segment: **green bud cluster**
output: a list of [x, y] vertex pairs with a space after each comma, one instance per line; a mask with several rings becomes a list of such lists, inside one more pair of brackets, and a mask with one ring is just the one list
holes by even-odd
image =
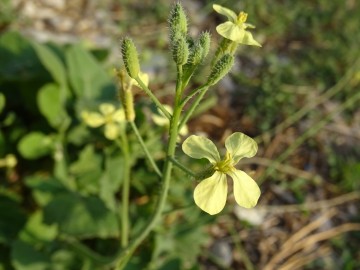
[[234, 61], [234, 56], [233, 56], [229, 54], [225, 54], [216, 62], [212, 69], [209, 77], [207, 83], [210, 87], [211, 86], [215, 84], [225, 76], [230, 70], [233, 65]]
[[169, 20], [170, 34], [170, 45], [174, 61], [178, 65], [183, 65], [187, 63], [189, 54], [189, 46], [187, 40], [187, 20], [186, 15], [182, 6], [180, 3], [176, 3], [173, 8], [170, 14]]
[[130, 38], [124, 38], [121, 45], [121, 50], [124, 64], [127, 72], [130, 77], [135, 79], [138, 75], [140, 71], [140, 67], [139, 63], [138, 54], [135, 46], [133, 42]]
[[208, 53], [210, 48], [210, 35], [208, 32], [204, 32], [200, 34], [199, 40], [195, 43], [193, 45], [191, 48], [188, 64], [193, 65], [197, 65], [201, 63], [204, 60]]

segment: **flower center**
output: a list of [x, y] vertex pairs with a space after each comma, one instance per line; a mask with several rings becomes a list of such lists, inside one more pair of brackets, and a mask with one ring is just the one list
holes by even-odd
[[227, 152], [223, 160], [220, 161], [215, 164], [214, 169], [217, 171], [224, 173], [226, 173], [230, 171], [234, 170], [232, 159], [230, 153]]
[[240, 12], [237, 18], [237, 24], [240, 25], [243, 23], [245, 23], [247, 19], [248, 14], [244, 12]]

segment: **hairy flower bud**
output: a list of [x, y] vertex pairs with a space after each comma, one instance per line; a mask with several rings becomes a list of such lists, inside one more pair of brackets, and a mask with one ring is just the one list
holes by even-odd
[[199, 39], [199, 42], [202, 48], [202, 54], [203, 52], [202, 58], [204, 59], [207, 55], [209, 52], [210, 48], [210, 44], [211, 40], [210, 33], [208, 32], [202, 32]]
[[135, 116], [134, 105], [132, 89], [132, 83], [129, 81], [131, 80], [127, 75], [124, 69], [123, 68], [119, 70], [115, 70], [119, 81], [120, 82], [119, 87], [119, 94], [120, 100], [124, 109], [125, 115], [125, 119], [129, 122], [131, 122], [135, 120]]
[[234, 57], [233, 56], [229, 54], [225, 54], [217, 61], [211, 71], [207, 84], [210, 86], [214, 85], [215, 84], [225, 76], [230, 70], [233, 65], [234, 61]]
[[188, 60], [189, 54], [189, 50], [188, 45], [184, 37], [180, 37], [173, 43], [172, 50], [173, 58], [174, 60], [177, 65], [184, 65]]
[[135, 46], [133, 42], [130, 38], [124, 38], [121, 47], [122, 55], [124, 64], [128, 74], [131, 78], [135, 78], [138, 76], [140, 69], [138, 54]]
[[175, 36], [176, 37], [180, 35], [186, 36], [187, 34], [187, 20], [186, 15], [182, 6], [179, 2], [177, 3], [176, 3], [171, 11], [169, 19], [169, 23], [171, 34]]

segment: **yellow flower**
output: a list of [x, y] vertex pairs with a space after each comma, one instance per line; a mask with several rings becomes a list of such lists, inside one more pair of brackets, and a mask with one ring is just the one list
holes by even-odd
[[204, 211], [212, 215], [219, 213], [225, 206], [227, 194], [227, 174], [233, 179], [233, 189], [235, 200], [241, 206], [247, 208], [251, 208], [256, 205], [261, 193], [259, 188], [255, 181], [248, 175], [244, 172], [235, 168], [240, 159], [252, 157], [256, 154], [258, 148], [256, 142], [245, 134], [239, 132], [235, 132], [226, 139], [225, 144], [227, 151], [224, 158], [222, 160], [214, 143], [205, 137], [193, 135], [187, 138], [184, 142], [182, 146], [183, 151], [191, 157], [197, 159], [206, 158], [212, 163], [213, 175], [199, 183], [194, 190], [194, 199], [196, 204]]
[[104, 134], [107, 139], [111, 140], [115, 140], [119, 135], [122, 127], [121, 126], [125, 121], [125, 115], [123, 109], [116, 110], [113, 104], [108, 103], [104, 103], [99, 106], [100, 113], [84, 111], [80, 114], [83, 120], [88, 126], [95, 128], [99, 127], [103, 125], [105, 126]]
[[0, 168], [3, 167], [9, 168], [10, 169], [14, 168], [17, 164], [17, 159], [15, 155], [11, 154], [7, 154], [3, 159], [0, 159]]
[[[152, 114], [152, 116], [151, 116], [155, 124], [156, 124], [159, 126], [164, 126], [168, 128], [169, 128], [169, 121], [162, 112], [163, 111], [158, 110], [158, 114]], [[185, 136], [189, 133], [188, 128], [185, 124], [179, 131], [179, 135], [184, 136]], [[173, 109], [168, 105], [164, 104], [166, 105], [163, 105], [166, 110], [171, 114], [173, 113]]]
[[250, 32], [245, 29], [250, 28], [256, 28], [251, 24], [246, 23], [247, 17], [247, 13], [241, 11], [238, 16], [234, 11], [216, 4], [214, 4], [213, 9], [218, 13], [227, 17], [229, 21], [221, 24], [216, 27], [217, 32], [222, 36], [235, 42], [241, 44], [257, 46], [261, 47], [261, 44], [255, 40]]

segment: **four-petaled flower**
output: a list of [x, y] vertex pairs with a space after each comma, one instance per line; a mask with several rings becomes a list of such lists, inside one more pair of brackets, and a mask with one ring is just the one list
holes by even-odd
[[117, 139], [121, 131], [122, 126], [125, 122], [125, 115], [123, 109], [118, 109], [116, 110], [115, 106], [109, 103], [104, 103], [99, 106], [100, 113], [94, 112], [82, 111], [81, 116], [85, 123], [89, 126], [95, 128], [105, 125], [105, 130], [104, 134], [107, 139], [112, 140]]
[[261, 192], [255, 181], [248, 175], [244, 172], [235, 168], [240, 159], [252, 157], [256, 154], [258, 148], [256, 142], [245, 134], [239, 132], [235, 132], [225, 140], [226, 154], [222, 160], [218, 151], [214, 143], [210, 140], [201, 136], [192, 135], [185, 140], [182, 146], [183, 151], [189, 156], [197, 159], [206, 158], [212, 163], [213, 175], [199, 183], [194, 190], [194, 199], [196, 204], [204, 211], [212, 215], [219, 213], [225, 206], [227, 195], [227, 174], [233, 179], [233, 190], [235, 199], [238, 204], [243, 207], [248, 208], [254, 207], [257, 203]]
[[261, 47], [261, 44], [255, 40], [250, 32], [245, 29], [250, 28], [256, 28], [253, 25], [246, 23], [247, 17], [247, 13], [241, 11], [238, 16], [234, 11], [216, 4], [214, 4], [213, 9], [218, 13], [223, 15], [227, 17], [229, 21], [221, 24], [216, 27], [217, 32], [222, 36], [235, 42], [241, 44], [257, 46]]

